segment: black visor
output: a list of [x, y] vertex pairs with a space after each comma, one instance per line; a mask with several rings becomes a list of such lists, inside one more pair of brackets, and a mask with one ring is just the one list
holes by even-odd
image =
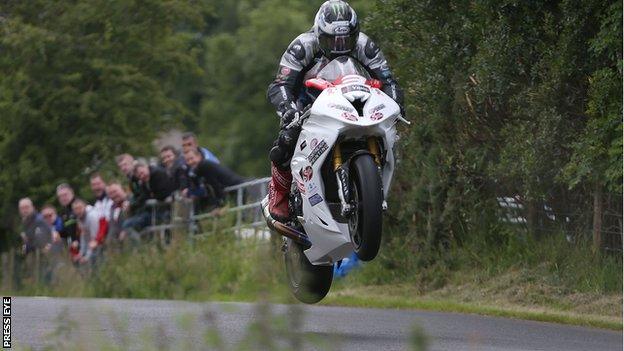
[[321, 34], [319, 38], [319, 43], [321, 48], [326, 55], [341, 55], [350, 53], [355, 47], [357, 35], [353, 33], [349, 35], [335, 35]]

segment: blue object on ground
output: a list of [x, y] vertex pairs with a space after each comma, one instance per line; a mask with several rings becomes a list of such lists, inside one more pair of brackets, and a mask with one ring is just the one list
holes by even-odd
[[334, 277], [344, 277], [352, 270], [359, 267], [360, 263], [359, 259], [358, 259], [356, 254], [354, 252], [347, 258], [343, 259], [340, 265], [336, 264], [334, 267]]

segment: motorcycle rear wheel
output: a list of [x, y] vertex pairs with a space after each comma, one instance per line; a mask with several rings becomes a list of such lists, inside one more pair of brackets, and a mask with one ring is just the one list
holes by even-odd
[[319, 302], [326, 296], [330, 289], [333, 277], [333, 265], [325, 266], [312, 265], [304, 254], [302, 246], [290, 239], [286, 239], [286, 246], [284, 254], [286, 270], [288, 278], [289, 287], [294, 296], [300, 301], [309, 304], [313, 304]]
[[353, 159], [351, 170], [351, 188], [352, 200], [356, 204], [356, 208], [349, 218], [349, 230], [354, 250], [358, 258], [363, 261], [369, 261], [375, 258], [378, 253], [381, 241], [382, 227], [382, 207], [383, 197], [381, 181], [376, 164], [370, 155], [363, 155]]

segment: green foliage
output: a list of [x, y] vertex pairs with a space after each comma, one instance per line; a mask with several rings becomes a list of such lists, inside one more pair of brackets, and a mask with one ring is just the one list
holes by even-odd
[[[402, 158], [392, 198], [397, 224], [395, 232], [420, 236], [413, 244], [414, 250], [425, 253], [452, 246], [476, 235], [492, 242], [500, 241], [500, 213], [495, 200], [497, 196], [518, 196], [526, 208], [541, 208], [546, 204], [559, 213], [582, 213], [584, 218], [575, 230], [583, 232], [591, 225], [591, 208], [587, 207], [595, 181], [621, 199], [622, 167], [622, 124], [621, 3], [599, 1], [515, 2], [423, 1], [391, 0], [379, 3], [369, 23], [373, 24], [372, 36], [384, 38], [382, 44], [401, 83], [405, 87], [408, 116], [416, 123], [405, 131], [400, 151]], [[428, 263], [440, 259], [434, 254]]]
[[[564, 300], [573, 300], [574, 294], [584, 294], [599, 296], [616, 294], [622, 290], [622, 260], [620, 255], [596, 255], [589, 247], [575, 245], [565, 240], [564, 235], [547, 237], [538, 242], [530, 236], [518, 236], [517, 231], [510, 229], [497, 232], [496, 243], [484, 243], [482, 235], [477, 235], [463, 242], [462, 246], [455, 246], [445, 251], [435, 253], [435, 262], [423, 266], [421, 259], [423, 252], [414, 251], [410, 242], [406, 243], [395, 239], [384, 244], [378, 257], [372, 262], [364, 264], [362, 269], [353, 271], [342, 285], [350, 287], [368, 287], [375, 285], [394, 287], [405, 286], [415, 293], [424, 295], [449, 287], [460, 288], [467, 284], [473, 284], [483, 289], [493, 300], [498, 291], [486, 290], [486, 282], [496, 285], [499, 290], [525, 289], [524, 285], [541, 287], [535, 297], [525, 296], [519, 299], [521, 303], [531, 306], [542, 306], [557, 305], [557, 295]], [[464, 295], [471, 297], [470, 293], [451, 292], [448, 297], [452, 299], [461, 299]], [[519, 285], [515, 288], [513, 280], [507, 281], [509, 275], [518, 280]]]
[[218, 234], [197, 242], [193, 245], [186, 243], [179, 243], [164, 250], [152, 245], [143, 246], [136, 254], [128, 254], [113, 256], [109, 259], [115, 264], [104, 264], [93, 280], [84, 281], [91, 287], [94, 296], [104, 296], [134, 298], [199, 299], [208, 299], [212, 297], [247, 298], [254, 297], [265, 289], [270, 291], [275, 288], [282, 272], [275, 258], [269, 256], [269, 245], [255, 245], [258, 243], [236, 240], [232, 235]]
[[[297, 0], [280, 1], [276, 0], [248, 1], [239, 0], [232, 5], [225, 5], [228, 21], [222, 23], [228, 26], [206, 37], [204, 41], [205, 55], [203, 59], [205, 70], [205, 84], [197, 123], [201, 141], [217, 154], [226, 163], [243, 174], [251, 176], [265, 176], [269, 171], [268, 151], [278, 132], [278, 120], [273, 107], [267, 102], [266, 93], [269, 83], [273, 80], [279, 65], [279, 59], [289, 44], [297, 35], [310, 29], [320, 2]], [[361, 15], [365, 15], [370, 11], [372, 0], [359, 0], [352, 3]]]
[[622, 51], [613, 49], [622, 45], [622, 3], [616, 2], [603, 13], [599, 34], [589, 42], [592, 60], [602, 63], [590, 74], [587, 110], [588, 120], [580, 138], [573, 144], [574, 154], [566, 169], [566, 175], [570, 185], [574, 186], [585, 180], [604, 184], [609, 191], [622, 193], [622, 137], [623, 133], [621, 120], [622, 116]]
[[282, 255], [277, 254], [280, 250], [267, 241], [250, 239], [240, 240], [230, 233], [210, 235], [196, 239], [192, 244], [183, 238], [165, 247], [145, 242], [138, 247], [131, 248], [127, 246], [123, 252], [106, 251], [104, 258], [94, 270], [86, 266], [76, 267], [69, 263], [66, 254], [51, 261], [49, 267], [53, 267], [51, 284], [35, 283], [31, 266], [16, 259], [16, 269], [13, 277], [9, 276], [3, 278], [15, 282], [14, 293], [30, 295], [137, 298], [181, 299], [202, 300], [214, 299], [233, 300], [250, 300], [269, 293], [276, 299], [282, 301], [291, 301], [285, 291], [286, 283], [281, 281], [284, 276]]
[[[362, 29], [379, 43], [406, 93], [408, 117], [415, 123], [409, 128], [402, 127], [396, 180], [390, 197], [389, 230], [384, 235], [390, 245], [379, 260], [370, 281], [402, 278], [418, 267], [429, 267], [433, 273], [423, 278], [435, 285], [443, 284], [445, 273], [461, 264], [454, 255], [462, 246], [481, 258], [481, 252], [496, 252], [514, 263], [536, 259], [525, 245], [566, 247], [557, 238], [541, 243], [525, 242], [519, 226], [511, 229], [502, 224], [497, 196], [517, 196], [526, 208], [541, 210], [547, 205], [558, 213], [580, 213], [577, 218], [558, 217], [544, 232], [578, 234], [579, 244], [591, 226], [591, 198], [595, 189], [603, 189], [619, 202], [622, 192], [622, 3], [613, 1], [472, 1], [352, 0], [363, 21]], [[53, 200], [54, 186], [62, 181], [85, 185], [87, 173], [97, 168], [112, 172], [111, 157], [120, 152], [150, 153], [150, 142], [158, 132], [175, 124], [198, 132], [201, 143], [212, 149], [227, 165], [248, 176], [265, 176], [269, 167], [267, 153], [277, 131], [277, 120], [265, 97], [267, 85], [273, 79], [280, 55], [296, 35], [310, 28], [318, 3], [301, 0], [121, 1], [34, 2], [5, 1], [0, 8], [0, 231], [7, 233], [14, 227], [17, 198], [32, 194], [37, 204]], [[169, 278], [181, 287], [165, 286], [166, 293], [181, 297], [204, 283], [174, 280], [180, 269], [159, 261], [146, 261], [165, 276], [139, 275], [131, 293], [103, 283], [97, 289], [116, 296], [141, 295]], [[214, 275], [224, 287], [227, 279], [244, 272], [228, 267]], [[613, 282], [590, 281], [586, 286], [611, 289]], [[137, 263], [130, 257], [122, 267]], [[586, 275], [603, 276], [591, 270]], [[575, 266], [569, 270], [583, 273]]]
[[273, 109], [266, 100], [266, 90], [276, 71], [281, 54], [293, 38], [310, 27], [313, 11], [307, 2], [299, 1], [261, 1], [252, 3], [242, 2], [236, 12], [238, 28], [206, 38], [206, 54], [205, 58], [206, 76], [205, 96], [201, 106], [199, 127], [202, 141], [217, 153], [224, 161], [244, 174], [262, 176], [269, 173], [268, 151], [277, 131], [278, 120]]
[[[177, 77], [186, 74], [197, 74], [199, 68], [189, 48], [189, 36], [176, 28], [183, 26], [191, 27], [201, 25], [201, 19], [193, 7], [183, 1], [105, 1], [48, 2], [44, 1], [4, 2], [0, 11], [2, 15], [0, 30], [0, 131], [0, 217], [14, 219], [17, 199], [30, 194], [38, 204], [52, 199], [55, 185], [64, 180], [76, 185], [86, 183], [86, 173], [100, 167], [103, 162], [110, 162], [115, 154], [122, 152], [145, 152], [156, 134], [164, 125], [174, 123], [178, 117], [187, 113], [187, 108], [169, 96]], [[2, 220], [2, 230], [11, 229], [11, 220]]]

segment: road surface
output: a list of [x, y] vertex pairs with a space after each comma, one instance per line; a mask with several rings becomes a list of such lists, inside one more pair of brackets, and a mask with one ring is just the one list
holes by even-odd
[[[78, 346], [82, 350], [97, 350], [113, 345], [125, 349], [186, 350], [203, 350], [222, 341], [221, 350], [247, 349], [261, 350], [273, 345], [285, 350], [297, 349], [316, 350], [412, 350], [413, 339], [422, 340], [423, 333], [429, 344], [427, 350], [563, 350], [567, 351], [610, 350], [622, 350], [622, 332], [545, 323], [456, 313], [445, 313], [409, 310], [372, 309], [319, 306], [304, 306], [268, 305], [241, 303], [201, 303], [161, 300], [97, 299], [81, 299], [34, 297], [12, 297], [12, 325], [14, 346], [31, 347], [36, 350], [49, 346], [54, 349]], [[212, 336], [206, 339], [207, 330]]]

